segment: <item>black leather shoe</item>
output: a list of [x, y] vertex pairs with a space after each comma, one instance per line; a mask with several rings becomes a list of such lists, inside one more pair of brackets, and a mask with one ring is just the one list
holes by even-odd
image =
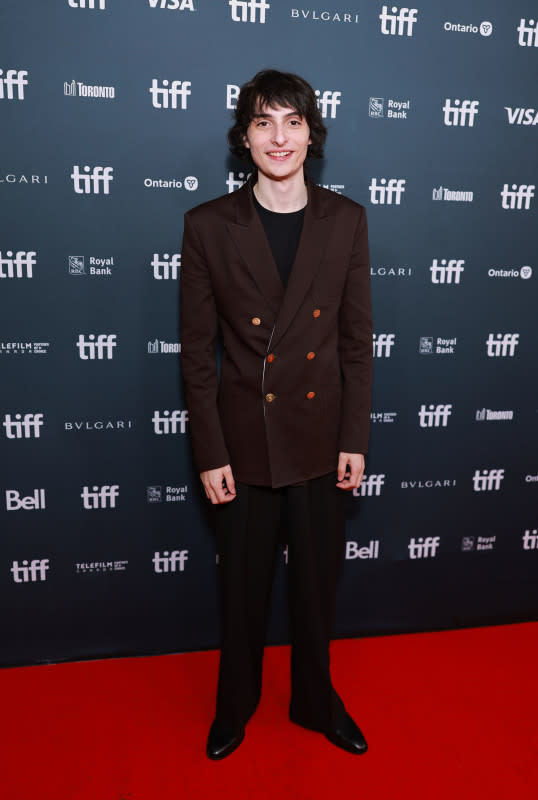
[[361, 754], [366, 753], [368, 746], [364, 736], [350, 715], [346, 714], [340, 721], [332, 732], [326, 735], [330, 742], [343, 749], [354, 754]]
[[244, 727], [237, 731], [233, 731], [218, 724], [216, 719], [211, 726], [207, 742], [206, 752], [208, 757], [213, 760], [223, 759], [234, 751], [240, 745], [244, 738], [245, 732]]

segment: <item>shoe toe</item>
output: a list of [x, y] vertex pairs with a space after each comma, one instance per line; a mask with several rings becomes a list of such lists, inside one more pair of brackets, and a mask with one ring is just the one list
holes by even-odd
[[220, 726], [214, 721], [209, 733], [206, 750], [207, 756], [213, 760], [218, 760], [224, 758], [236, 749], [241, 743], [244, 737], [244, 729], [237, 730], [233, 730]]

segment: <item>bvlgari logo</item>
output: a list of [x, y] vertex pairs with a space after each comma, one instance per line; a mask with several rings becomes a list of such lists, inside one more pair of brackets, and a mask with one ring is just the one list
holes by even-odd
[[291, 18], [298, 21], [329, 23], [352, 23], [357, 24], [359, 20], [359, 13], [352, 13], [348, 11], [320, 9], [292, 8], [290, 11]]
[[97, 419], [93, 420], [71, 420], [64, 423], [64, 431], [87, 432], [94, 433], [108, 431], [106, 432], [129, 431], [133, 428], [132, 420], [128, 419]]

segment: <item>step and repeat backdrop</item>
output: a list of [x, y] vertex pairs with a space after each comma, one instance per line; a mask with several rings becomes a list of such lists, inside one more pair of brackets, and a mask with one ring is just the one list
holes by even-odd
[[[189, 414], [182, 391], [178, 301], [183, 215], [192, 206], [240, 187], [250, 168], [228, 156], [226, 136], [240, 85], [265, 66], [297, 72], [313, 84], [329, 133], [326, 158], [307, 167], [312, 179], [365, 205], [369, 219], [375, 335], [372, 426], [366, 476], [360, 489], [347, 497], [348, 537], [334, 625], [335, 636], [370, 635], [526, 620], [538, 618], [537, 289], [538, 16], [535, 1], [433, 0], [409, 7], [366, 0], [74, 0], [3, 0], [1, 16], [0, 81], [0, 447], [0, 560], [2, 607], [1, 663], [5, 665], [210, 648], [219, 646], [215, 544], [189, 445]], [[281, 544], [268, 631], [268, 643], [288, 642], [286, 606], [286, 543]]]

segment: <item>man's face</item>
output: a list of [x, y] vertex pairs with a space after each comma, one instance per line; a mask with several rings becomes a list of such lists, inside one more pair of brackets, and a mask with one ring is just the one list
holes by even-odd
[[250, 149], [253, 160], [259, 171], [272, 180], [283, 180], [291, 177], [301, 170], [307, 154], [307, 148], [311, 142], [309, 126], [304, 118], [296, 111], [290, 108], [277, 105], [275, 108], [264, 106], [258, 109], [258, 113], [250, 122], [245, 138], [245, 146]]

